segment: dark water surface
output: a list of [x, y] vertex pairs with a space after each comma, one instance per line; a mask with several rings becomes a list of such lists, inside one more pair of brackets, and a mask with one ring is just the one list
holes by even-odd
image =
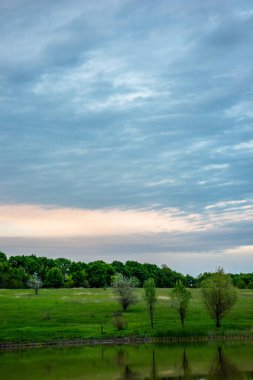
[[14, 351], [0, 351], [0, 379], [23, 380], [40, 380], [44, 379], [64, 380], [85, 379], [93, 380], [115, 379], [119, 380], [178, 379], [195, 379], [202, 380], [206, 379], [217, 380], [224, 379], [228, 380], [253, 379], [253, 342], [237, 342], [227, 343], [193, 344], [180, 344], [105, 346], [33, 349]]

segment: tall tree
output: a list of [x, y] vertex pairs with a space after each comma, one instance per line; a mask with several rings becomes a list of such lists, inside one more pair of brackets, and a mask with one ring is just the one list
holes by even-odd
[[202, 292], [205, 304], [212, 318], [215, 322], [217, 328], [221, 326], [221, 321], [224, 316], [228, 313], [236, 302], [237, 298], [237, 294], [236, 290], [233, 286], [230, 276], [225, 274], [223, 268], [218, 268], [216, 272], [212, 274], [209, 278], [202, 282]]
[[155, 304], [157, 300], [155, 282], [153, 278], [150, 278], [144, 282], [144, 289], [145, 293], [144, 296], [147, 303], [148, 310], [151, 324], [152, 329], [153, 329], [154, 321], [154, 314]]
[[180, 280], [176, 282], [176, 284], [172, 290], [172, 305], [178, 312], [182, 326], [183, 327], [184, 327], [184, 323], [188, 307], [189, 302], [191, 298], [191, 294], [189, 290], [186, 289], [181, 280]]

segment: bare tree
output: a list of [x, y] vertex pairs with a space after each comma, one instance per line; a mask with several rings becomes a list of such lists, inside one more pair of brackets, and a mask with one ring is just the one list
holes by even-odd
[[120, 272], [113, 277], [112, 286], [113, 289], [116, 296], [116, 298], [121, 305], [124, 312], [125, 311], [127, 310], [129, 306], [137, 302], [137, 298], [136, 296], [135, 289], [138, 285], [138, 280], [134, 277], [130, 277], [130, 278], [123, 276]]
[[38, 295], [38, 290], [43, 286], [43, 282], [42, 281], [35, 272], [28, 280], [27, 282], [27, 286], [32, 289], [34, 289], [35, 293], [35, 295]]

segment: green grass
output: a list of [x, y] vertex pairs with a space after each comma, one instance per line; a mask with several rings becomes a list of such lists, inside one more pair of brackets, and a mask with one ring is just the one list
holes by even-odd
[[[18, 343], [59, 341], [64, 340], [103, 339], [129, 336], [148, 337], [210, 337], [219, 335], [224, 336], [253, 336], [253, 290], [240, 290], [237, 304], [228, 316], [222, 320], [222, 328], [216, 329], [213, 322], [204, 308], [199, 288], [192, 290], [192, 298], [186, 320], [185, 329], [182, 329], [176, 311], [170, 307], [170, 289], [158, 289], [158, 300], [155, 312], [155, 328], [151, 330], [145, 303], [143, 299], [143, 290], [138, 288], [139, 302], [123, 314], [129, 325], [122, 331], [117, 331], [112, 323], [112, 314], [121, 310], [114, 298], [111, 289], [41, 289], [37, 297], [31, 290], [10, 290], [0, 289], [0, 343], [13, 342]], [[104, 328], [101, 334], [101, 324]]]

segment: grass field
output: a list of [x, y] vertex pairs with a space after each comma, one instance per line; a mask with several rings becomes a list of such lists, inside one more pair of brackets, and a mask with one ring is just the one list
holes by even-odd
[[240, 290], [237, 304], [228, 316], [223, 319], [221, 329], [216, 329], [204, 306], [199, 288], [191, 290], [192, 296], [184, 329], [182, 329], [176, 311], [170, 306], [170, 289], [158, 289], [158, 300], [155, 312], [155, 325], [153, 331], [150, 327], [146, 306], [143, 297], [143, 289], [138, 289], [139, 302], [123, 314], [128, 323], [127, 328], [121, 331], [117, 331], [112, 322], [112, 315], [120, 310], [120, 306], [114, 298], [111, 289], [41, 289], [36, 297], [31, 290], [10, 290], [0, 289], [0, 339], [1, 343], [11, 342], [20, 343], [86, 339], [112, 338], [129, 336], [148, 337], [195, 337], [220, 335], [230, 337], [241, 336], [253, 336], [253, 290]]

